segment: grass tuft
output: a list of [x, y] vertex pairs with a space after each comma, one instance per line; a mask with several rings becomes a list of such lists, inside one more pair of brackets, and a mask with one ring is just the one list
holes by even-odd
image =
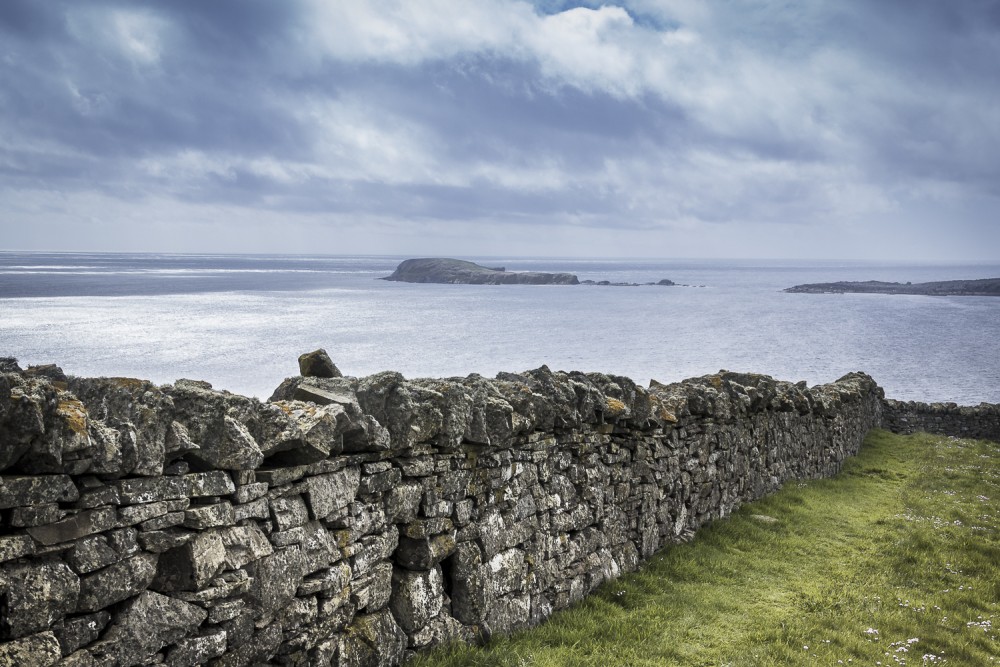
[[775, 495], [746, 506], [727, 519], [702, 529], [692, 542], [661, 550], [641, 571], [606, 584], [584, 602], [555, 615], [539, 628], [494, 640], [486, 647], [450, 645], [410, 662], [417, 667], [596, 666], [724, 665], [758, 667], [777, 665], [1000, 665], [1000, 449], [996, 444], [921, 434], [902, 437], [877, 430], [869, 435], [862, 450], [834, 479], [791, 483]]

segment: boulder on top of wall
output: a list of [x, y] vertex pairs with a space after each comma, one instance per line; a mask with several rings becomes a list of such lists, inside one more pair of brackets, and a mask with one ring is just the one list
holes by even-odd
[[325, 349], [321, 348], [314, 351], [303, 354], [298, 357], [298, 363], [301, 376], [306, 377], [331, 378], [342, 377], [342, 374], [336, 366], [328, 354]]
[[173, 419], [186, 428], [189, 439], [200, 447], [185, 457], [200, 462], [207, 467], [228, 470], [243, 470], [256, 468], [263, 462], [263, 456], [257, 438], [261, 430], [261, 405], [258, 400], [212, 389], [208, 383], [179, 379], [175, 384], [163, 387], [163, 391], [174, 401]]
[[813, 400], [813, 413], [832, 418], [837, 415], [844, 404], [856, 403], [869, 395], [873, 395], [884, 401], [884, 392], [869, 375], [861, 372], [851, 372], [840, 378], [836, 382], [817, 386], [812, 388], [811, 393]]
[[45, 433], [45, 417], [49, 403], [55, 400], [56, 390], [46, 381], [28, 380], [16, 374], [0, 375], [0, 441], [4, 442], [0, 450], [0, 471], [12, 467], [29, 451], [33, 442]]
[[122, 443], [129, 442], [131, 451], [124, 452], [122, 473], [149, 476], [162, 474], [166, 451], [165, 441], [172, 419], [171, 415], [173, 404], [169, 396], [150, 382], [129, 378], [81, 378], [73, 377], [69, 379], [69, 389], [86, 407], [91, 419], [99, 420], [123, 435]]
[[262, 406], [262, 412], [267, 413], [266, 422], [270, 424], [266, 438], [261, 443], [261, 450], [271, 464], [290, 465], [301, 465], [320, 461], [340, 453], [343, 449], [343, 432], [349, 427], [349, 420], [343, 407], [335, 403], [320, 405], [298, 401], [275, 401]]
[[24, 372], [19, 365], [16, 358], [12, 357], [0, 357], [0, 374], [8, 374], [6, 373], [20, 374]]
[[398, 372], [383, 372], [358, 380], [356, 395], [363, 410], [388, 430], [393, 448], [402, 449], [417, 443], [432, 441], [442, 429], [444, 417], [435, 404], [443, 402], [444, 398], [440, 393], [406, 381]]
[[685, 379], [680, 383], [686, 392], [687, 396], [688, 410], [692, 415], [727, 420], [732, 416], [731, 402], [721, 377], [717, 373], [696, 378]]
[[589, 373], [585, 376], [591, 381], [604, 397], [604, 404], [599, 409], [605, 421], [625, 421], [640, 427], [644, 427], [650, 422], [656, 420], [653, 402], [648, 391], [638, 386], [629, 378], [598, 373]]
[[[13, 468], [21, 472], [36, 474], [55, 473], [79, 474], [92, 471], [94, 460], [107, 456], [104, 450], [105, 438], [94, 438], [95, 431], [103, 432], [107, 428], [89, 413], [87, 406], [73, 394], [60, 388], [66, 385], [61, 382], [52, 383], [45, 375], [27, 376], [9, 374], [0, 377], [0, 438], [5, 445], [0, 452], [0, 469]], [[120, 473], [122, 456], [109, 472]], [[134, 468], [137, 458], [132, 448], [131, 464]], [[116, 439], [116, 448], [122, 449]]]
[[461, 437], [470, 442], [497, 447], [508, 447], [513, 443], [515, 435], [531, 431], [533, 425], [529, 417], [519, 414], [516, 410], [497, 388], [496, 384], [477, 375], [470, 376], [461, 382], [468, 399], [468, 410], [469, 420]]
[[379, 451], [390, 449], [390, 438], [387, 430], [370, 415], [365, 413], [358, 401], [357, 390], [359, 381], [355, 378], [322, 378], [297, 376], [285, 379], [269, 398], [269, 402], [297, 401], [319, 405], [337, 405], [343, 408], [344, 413], [338, 416], [338, 428], [342, 433], [344, 450], [350, 452]]
[[667, 424], [676, 423], [681, 419], [690, 415], [687, 391], [681, 383], [663, 384], [651, 378], [649, 388], [650, 396], [653, 403], [654, 416], [660, 423]]
[[574, 388], [568, 380], [565, 373], [554, 373], [545, 365], [536, 369], [519, 374], [501, 373], [497, 375], [499, 388], [504, 397], [519, 414], [526, 415], [534, 425], [534, 430], [550, 430], [554, 428], [577, 428], [582, 424], [578, 408], [580, 400]]
[[50, 363], [50, 364], [33, 365], [28, 367], [23, 370], [23, 374], [27, 377], [35, 377], [46, 378], [53, 383], [61, 383], [56, 387], [60, 389], [65, 389], [68, 378], [64, 372], [58, 365]]
[[452, 378], [442, 379], [414, 379], [407, 384], [427, 391], [422, 395], [432, 401], [435, 407], [441, 414], [441, 424], [435, 442], [443, 448], [453, 450], [459, 448], [473, 419], [473, 410], [475, 402], [473, 395], [482, 389], [477, 380], [482, 380], [481, 376], [473, 375], [465, 379]]

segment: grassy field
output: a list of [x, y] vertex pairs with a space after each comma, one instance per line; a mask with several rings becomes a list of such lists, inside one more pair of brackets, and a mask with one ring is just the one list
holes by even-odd
[[486, 647], [449, 646], [409, 663], [421, 667], [552, 665], [734, 665], [1000, 665], [1000, 445], [926, 435], [900, 436], [875, 431], [836, 479], [788, 484], [780, 493], [744, 507], [728, 519], [701, 530], [693, 542], [664, 549], [641, 571], [610, 583], [582, 603], [556, 615], [541, 627], [506, 638], [497, 638]]

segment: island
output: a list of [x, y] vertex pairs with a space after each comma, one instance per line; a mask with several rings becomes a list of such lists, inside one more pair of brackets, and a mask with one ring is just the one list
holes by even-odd
[[479, 285], [518, 284], [541, 285], [576, 285], [580, 282], [576, 275], [569, 273], [519, 272], [507, 272], [504, 267], [485, 267], [469, 261], [446, 258], [419, 258], [402, 261], [392, 274], [382, 279], [390, 281], [417, 283], [468, 284]]
[[[461, 284], [478, 285], [503, 285], [510, 284], [533, 285], [571, 285], [638, 286], [640, 283], [633, 283], [585, 280], [581, 282], [576, 275], [570, 273], [522, 272], [509, 272], [503, 267], [487, 267], [469, 261], [447, 258], [421, 258], [404, 260], [391, 275], [380, 279], [389, 281], [417, 283]], [[674, 286], [674, 282], [668, 279], [663, 279], [655, 283], [643, 283], [647, 285]]]
[[1000, 296], [1000, 278], [990, 278], [987, 279], [939, 281], [919, 283], [906, 283], [875, 281], [859, 281], [855, 282], [845, 281], [826, 283], [803, 284], [788, 288], [782, 291], [792, 293], [833, 293], [837, 294], [854, 293], [868, 293], [906, 295], [951, 296]]

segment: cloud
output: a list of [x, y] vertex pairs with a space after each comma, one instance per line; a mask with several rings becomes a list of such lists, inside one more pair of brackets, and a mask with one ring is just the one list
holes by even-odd
[[[52, 247], [44, 216], [101, 220], [106, 228], [140, 225], [150, 211], [169, 211], [230, 232], [244, 219], [284, 215], [307, 227], [344, 230], [359, 219], [410, 240], [422, 232], [466, 239], [470, 255], [485, 224], [549, 231], [552, 239], [571, 232], [592, 239], [595, 255], [607, 241], [597, 230], [676, 231], [717, 243], [716, 227], [755, 229], [760, 242], [746, 251], [771, 254], [791, 226], [806, 238], [827, 239], [830, 230], [909, 223], [922, 234], [943, 233], [927, 211], [959, 214], [971, 229], [990, 229], [1000, 181], [1000, 94], [993, 65], [1000, 57], [1000, 14], [988, 3], [889, 2], [792, 5], [738, 0], [723, 7], [689, 0], [623, 0], [615, 3], [502, 0], [480, 3], [440, 0], [331, 3], [312, 0], [293, 2], [34, 2], [7, 0], [0, 10], [0, 220], [37, 221], [37, 236], [21, 236], [23, 246]], [[37, 207], [39, 193], [50, 193], [47, 207]], [[717, 254], [708, 244], [695, 253]]]

